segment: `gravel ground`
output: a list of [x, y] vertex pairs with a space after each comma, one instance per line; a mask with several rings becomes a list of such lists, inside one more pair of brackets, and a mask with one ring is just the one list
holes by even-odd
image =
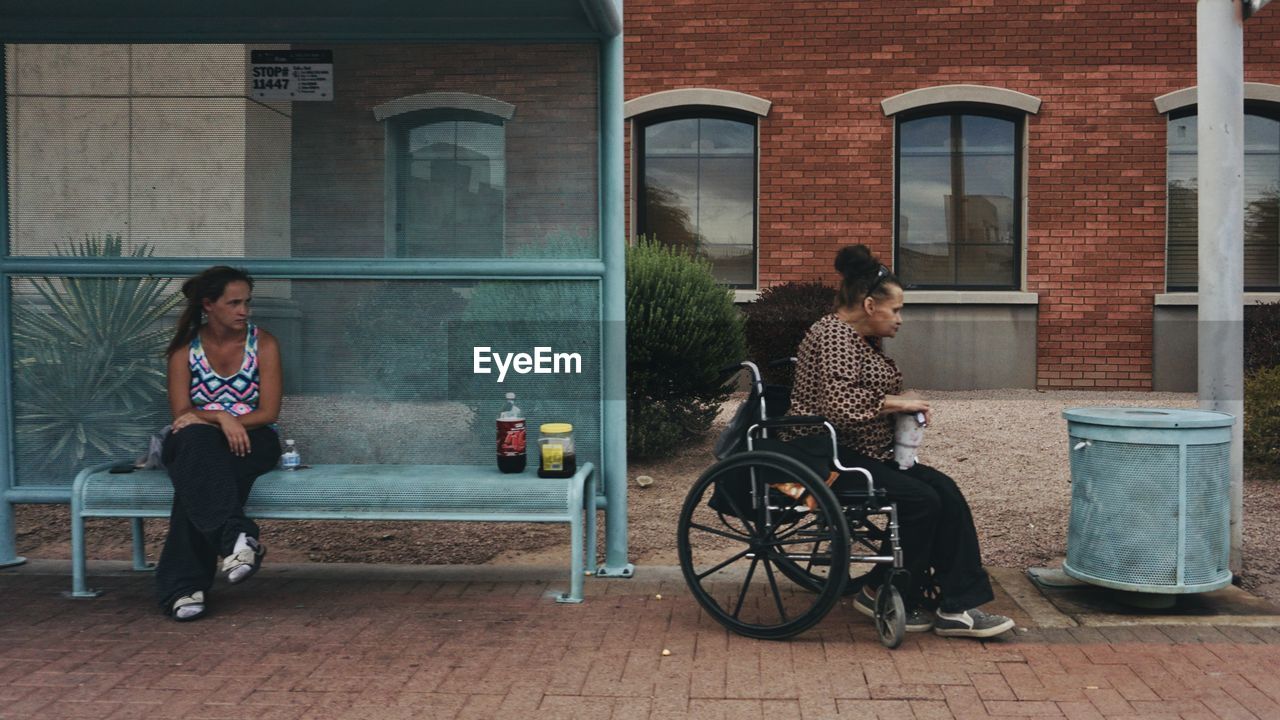
[[[1032, 390], [930, 391], [936, 413], [919, 453], [921, 460], [952, 475], [968, 496], [982, 540], [987, 565], [1020, 568], [1057, 564], [1064, 555], [1070, 496], [1068, 449], [1062, 409], [1098, 405], [1194, 408], [1195, 395], [1180, 393], [1101, 392], [1040, 392]], [[568, 538], [563, 526], [493, 524], [296, 522], [263, 522], [263, 537], [276, 561], [420, 563], [562, 562]], [[629, 478], [647, 474], [656, 480], [648, 489], [631, 485], [629, 504], [631, 554], [637, 564], [675, 564], [675, 522], [688, 485], [711, 463], [710, 439], [659, 462], [631, 463]], [[1248, 467], [1245, 480], [1245, 588], [1280, 604], [1280, 470]], [[35, 558], [69, 557], [66, 506], [18, 506], [18, 552]], [[98, 520], [87, 523], [91, 558], [129, 558], [128, 525], [124, 521]], [[163, 523], [148, 523], [148, 548], [156, 555], [163, 535]]]

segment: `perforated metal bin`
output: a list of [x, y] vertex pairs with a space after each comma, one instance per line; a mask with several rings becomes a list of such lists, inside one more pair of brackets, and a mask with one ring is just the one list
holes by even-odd
[[1216, 590], [1229, 584], [1230, 454], [1232, 415], [1207, 411], [1145, 408], [1081, 408], [1065, 410], [1070, 440], [1070, 462], [1073, 487], [1064, 573], [1080, 580], [1115, 589], [1146, 593], [1192, 593]]

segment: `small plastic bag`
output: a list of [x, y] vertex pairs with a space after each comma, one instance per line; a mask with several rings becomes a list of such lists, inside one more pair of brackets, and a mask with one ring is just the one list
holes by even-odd
[[145, 470], [154, 469], [164, 469], [162, 458], [162, 450], [164, 441], [171, 431], [171, 426], [167, 426], [159, 432], [152, 434], [149, 439], [148, 448], [145, 454], [134, 463], [136, 468]]

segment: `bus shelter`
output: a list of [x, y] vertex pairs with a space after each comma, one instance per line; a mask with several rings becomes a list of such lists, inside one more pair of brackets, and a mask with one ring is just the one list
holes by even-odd
[[[0, 457], [0, 565], [20, 564], [14, 526], [15, 503], [68, 503], [72, 479], [81, 467], [144, 454], [149, 437], [168, 423], [163, 357], [178, 309], [182, 279], [216, 263], [245, 268], [256, 277], [254, 320], [281, 339], [286, 381], [281, 427], [310, 463], [447, 463], [490, 466], [495, 462], [494, 420], [506, 392], [515, 392], [535, 435], [539, 422], [572, 422], [579, 460], [599, 468], [607, 532], [602, 575], [627, 576], [622, 91], [621, 4], [616, 0], [511, 0], [232, 2], [52, 0], [38, 4], [6, 0], [0, 4], [4, 94], [0, 252]], [[534, 360], [499, 374], [499, 360], [523, 354]]]

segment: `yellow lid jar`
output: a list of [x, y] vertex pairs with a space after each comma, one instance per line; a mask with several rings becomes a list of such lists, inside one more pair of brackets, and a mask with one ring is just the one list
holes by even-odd
[[573, 426], [568, 423], [545, 423], [540, 426], [538, 441], [539, 452], [538, 475], [544, 478], [571, 478], [576, 472], [576, 455], [574, 443]]

